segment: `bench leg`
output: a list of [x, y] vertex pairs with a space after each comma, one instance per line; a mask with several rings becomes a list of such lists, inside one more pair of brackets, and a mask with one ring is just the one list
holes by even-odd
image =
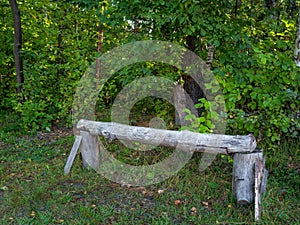
[[80, 136], [82, 136], [82, 143], [80, 147], [82, 159], [84, 167], [88, 169], [91, 168], [97, 171], [99, 167], [99, 159], [100, 161], [99, 154], [99, 137], [97, 136], [92, 135], [88, 132], [84, 131], [80, 131]]

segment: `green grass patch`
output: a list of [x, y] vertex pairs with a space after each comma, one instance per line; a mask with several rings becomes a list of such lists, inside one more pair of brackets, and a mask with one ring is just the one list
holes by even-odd
[[[203, 172], [199, 172], [199, 163], [202, 155], [196, 152], [189, 162], [179, 173], [160, 183], [144, 187], [123, 186], [112, 182], [93, 171], [86, 170], [82, 165], [81, 158], [77, 155], [70, 175], [64, 175], [63, 170], [66, 160], [73, 143], [74, 138], [70, 132], [60, 131], [49, 133], [36, 133], [34, 136], [0, 132], [0, 224], [298, 224], [300, 204], [299, 183], [299, 142], [296, 140], [283, 142], [277, 151], [267, 154], [267, 168], [270, 172], [266, 193], [262, 200], [262, 220], [258, 223], [254, 223], [254, 216], [253, 205], [242, 207], [238, 206], [232, 195], [231, 184], [232, 160], [228, 157], [219, 155], [209, 168]], [[152, 164], [168, 156], [173, 150], [161, 148], [156, 148], [153, 153], [137, 152], [125, 148], [122, 144], [115, 143], [105, 143], [113, 155], [124, 162], [139, 165]]]

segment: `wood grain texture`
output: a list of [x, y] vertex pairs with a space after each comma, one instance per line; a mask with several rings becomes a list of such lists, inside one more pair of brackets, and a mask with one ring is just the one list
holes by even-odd
[[[262, 164], [262, 168], [264, 168], [264, 162], [263, 153], [261, 149], [260, 151], [251, 153], [243, 154], [239, 153], [235, 154], [233, 160], [234, 162], [233, 166], [232, 189], [233, 193], [237, 199], [238, 204], [242, 205], [249, 204], [254, 202], [255, 170], [255, 166], [258, 161]], [[261, 190], [259, 187], [259, 193]]]
[[255, 220], [260, 220], [261, 216], [261, 188], [263, 173], [264, 166], [263, 164], [263, 160], [257, 159], [257, 161], [255, 163], [255, 176], [254, 194], [255, 192], [254, 202]]
[[96, 136], [104, 136], [104, 137], [112, 140], [116, 139], [133, 142], [137, 142], [157, 146], [163, 146], [177, 148], [186, 151], [192, 151], [212, 153], [214, 154], [218, 153], [222, 154], [251, 152], [255, 150], [256, 146], [256, 141], [253, 135], [243, 135], [245, 136], [233, 135], [209, 134], [196, 133], [188, 131], [179, 131], [156, 129], [152, 128], [131, 126], [109, 122], [98, 122], [86, 120], [80, 120], [77, 125], [77, 129], [81, 131], [87, 131]]
[[82, 142], [80, 147], [82, 158], [83, 163], [84, 167], [88, 169], [91, 168], [97, 171], [99, 167], [99, 146], [98, 141], [99, 143], [99, 138], [100, 137], [91, 135], [89, 132], [84, 131], [80, 131], [80, 136], [82, 136]]

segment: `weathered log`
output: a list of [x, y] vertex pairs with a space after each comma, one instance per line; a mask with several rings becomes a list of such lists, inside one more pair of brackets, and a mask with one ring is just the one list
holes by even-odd
[[116, 139], [133, 142], [138, 142], [144, 144], [148, 144], [156, 146], [163, 146], [177, 148], [184, 151], [189, 151], [206, 152], [216, 154], [243, 153], [255, 151], [256, 145], [256, 141], [253, 135], [243, 135], [245, 136], [233, 135], [209, 134], [196, 133], [188, 131], [177, 131], [157, 129], [152, 128], [131, 126], [109, 122], [99, 122], [84, 120], [80, 120], [77, 125], [77, 129], [81, 131], [87, 131], [96, 136], [103, 136], [112, 140]]
[[98, 170], [99, 166], [99, 146], [98, 141], [99, 143], [99, 137], [97, 136], [92, 135], [88, 132], [84, 131], [80, 131], [80, 136], [82, 136], [81, 146], [80, 147], [82, 158], [83, 164], [86, 169], [91, 168], [95, 170]]
[[256, 161], [258, 158], [262, 158], [262, 152], [257, 152], [259, 153], [243, 154], [235, 154], [233, 158], [233, 168], [232, 185], [232, 189], [233, 193], [237, 199], [237, 203], [241, 205], [249, 204], [253, 202], [254, 196], [254, 165]]
[[[264, 160], [263, 153], [261, 149], [256, 149], [256, 152], [248, 153], [244, 154], [240, 153], [235, 154], [234, 156], [232, 184], [232, 189], [233, 193], [237, 199], [237, 204], [243, 205], [253, 203], [254, 199], [255, 181], [255, 165], [260, 163], [262, 168], [262, 176], [268, 172], [264, 168]], [[259, 182], [259, 193], [263, 193], [265, 191], [266, 181], [266, 177]]]

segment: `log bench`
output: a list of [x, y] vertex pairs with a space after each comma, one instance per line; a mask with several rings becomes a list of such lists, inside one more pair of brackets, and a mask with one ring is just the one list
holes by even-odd
[[[86, 120], [80, 120], [77, 124], [76, 131], [77, 135], [64, 169], [64, 174], [69, 174], [75, 157], [79, 148], [81, 152], [84, 167], [93, 169], [97, 171], [99, 167], [100, 161], [99, 149], [101, 146], [99, 136], [112, 140], [118, 139], [128, 142], [135, 142], [157, 146], [157, 145], [175, 148], [183, 151], [202, 152], [216, 154], [234, 154], [233, 159], [232, 190], [238, 204], [242, 205], [254, 203], [255, 213], [255, 220], [259, 220], [261, 216], [260, 202], [261, 194], [265, 192], [266, 188], [267, 174], [265, 167], [265, 159], [263, 155], [263, 150], [256, 147], [256, 141], [254, 135], [229, 135], [196, 133], [188, 131], [181, 131], [165, 130], [146, 127], [141, 127], [125, 125], [111, 122], [98, 122]], [[182, 138], [183, 136], [189, 138]], [[158, 144], [157, 139], [160, 140]]]

